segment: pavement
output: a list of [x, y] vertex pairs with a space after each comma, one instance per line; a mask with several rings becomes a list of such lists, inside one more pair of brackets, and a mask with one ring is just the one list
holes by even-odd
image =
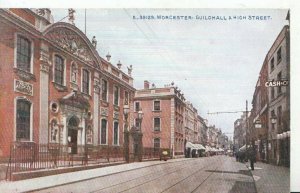
[[254, 164], [254, 170], [251, 170], [250, 166], [250, 162], [246, 164], [247, 166], [250, 170], [254, 179], [257, 191], [257, 193], [289, 193], [290, 191], [290, 169], [287, 167], [273, 165], [260, 162], [258, 162]]
[[255, 170], [251, 171], [249, 167], [249, 163], [245, 163], [236, 162], [234, 158], [225, 156], [214, 156], [212, 157], [200, 158], [190, 159], [192, 158], [175, 159], [164, 161], [138, 162], [87, 170], [42, 177], [18, 181], [0, 181], [0, 193], [28, 192], [83, 192], [92, 190], [87, 192], [120, 192], [121, 190], [127, 192], [145, 192], [145, 190], [153, 190], [147, 192], [187, 192], [210, 193], [289, 193], [290, 175], [289, 168], [271, 165], [259, 162], [255, 164]]
[[[162, 161], [150, 161], [146, 162], [137, 162], [126, 164], [119, 165], [87, 170], [78, 171], [76, 172], [66, 173], [54, 175], [23, 180], [17, 181], [6, 181], [4, 180], [0, 181], [0, 192], [5, 193], [24, 192], [35, 191], [46, 188], [50, 187], [61, 186], [59, 185], [69, 184], [95, 178], [102, 176], [106, 176], [123, 172], [134, 170], [141, 168], [149, 167], [150, 166], [163, 164], [167, 162]], [[176, 162], [184, 160], [182, 159], [174, 159], [167, 161], [170, 162]]]

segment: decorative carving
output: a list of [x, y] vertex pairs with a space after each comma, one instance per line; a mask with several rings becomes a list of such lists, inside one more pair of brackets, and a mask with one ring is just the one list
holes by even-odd
[[121, 110], [120, 109], [118, 106], [114, 106], [114, 110], [117, 111]]
[[76, 84], [78, 83], [70, 82], [70, 88], [75, 91], [78, 91], [79, 90], [79, 86]]
[[119, 119], [119, 112], [114, 111], [113, 116], [114, 119]]
[[71, 82], [76, 83], [77, 81], [78, 67], [76, 63], [74, 61], [71, 66]]
[[103, 108], [103, 106], [100, 110], [101, 114], [101, 116], [108, 116], [108, 108]]
[[96, 50], [97, 42], [96, 37], [94, 35], [92, 39], [92, 44], [95, 48]]
[[131, 64], [130, 67], [127, 67], [128, 71], [128, 75], [131, 76], [131, 75], [133, 68]]
[[24, 71], [20, 69], [16, 68], [14, 68], [14, 72], [18, 75], [21, 80], [26, 81], [34, 80], [34, 81], [36, 80], [35, 75], [31, 74], [30, 72]]
[[63, 92], [67, 91], [67, 87], [56, 83], [54, 81], [53, 84], [54, 86], [58, 91]]
[[29, 95], [33, 96], [33, 85], [29, 83], [21, 81], [22, 80], [16, 80], [15, 78], [15, 83], [14, 87], [16, 92], [18, 92]]
[[59, 27], [54, 30], [47, 33], [46, 37], [55, 42], [61, 47], [66, 50], [72, 53], [87, 62], [93, 65], [94, 65], [94, 63], [92, 59], [93, 54], [92, 54], [87, 45], [82, 39], [82, 38], [73, 31], [67, 29], [63, 27]]
[[101, 89], [101, 85], [98, 79], [94, 79], [94, 92], [98, 94], [100, 94]]
[[42, 71], [48, 73], [49, 71], [49, 65], [45, 64], [46, 63], [41, 63], [40, 66], [40, 71]]

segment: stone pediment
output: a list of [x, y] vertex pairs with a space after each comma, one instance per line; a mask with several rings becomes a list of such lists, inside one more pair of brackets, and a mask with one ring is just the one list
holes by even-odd
[[96, 67], [100, 67], [96, 64], [100, 64], [100, 62], [95, 55], [96, 54], [96, 50], [95, 49], [87, 38], [79, 29], [74, 26], [67, 23], [61, 23], [63, 22], [54, 24], [45, 30], [44, 33], [45, 37], [55, 43], [60, 47], [69, 52], [77, 56], [81, 59], [89, 63], [93, 66]]

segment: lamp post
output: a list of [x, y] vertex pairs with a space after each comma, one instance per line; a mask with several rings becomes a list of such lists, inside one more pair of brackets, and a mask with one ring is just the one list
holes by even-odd
[[139, 127], [140, 128], [138, 128], [141, 133], [142, 118], [143, 120], [144, 113], [143, 113], [141, 108], [138, 112], [138, 113]]
[[123, 108], [124, 118], [125, 118], [124, 133], [124, 154], [125, 160], [128, 164], [129, 160], [129, 138], [128, 123], [129, 107], [126, 103]]
[[[274, 126], [277, 122], [277, 118], [275, 114], [272, 114], [270, 120], [272, 125], [272, 129], [276, 126]], [[276, 135], [276, 141], [278, 148], [276, 149], [280, 148], [279, 145], [279, 140], [280, 136], [277, 130]], [[272, 148], [274, 148], [274, 144], [273, 143]], [[274, 159], [277, 161], [277, 158]], [[274, 155], [273, 156], [274, 158]]]

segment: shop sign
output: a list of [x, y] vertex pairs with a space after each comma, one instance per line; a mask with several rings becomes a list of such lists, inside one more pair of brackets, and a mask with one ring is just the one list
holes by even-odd
[[279, 81], [267, 81], [265, 84], [266, 87], [273, 87], [286, 86], [290, 83], [289, 82], [288, 80], [281, 80]]

